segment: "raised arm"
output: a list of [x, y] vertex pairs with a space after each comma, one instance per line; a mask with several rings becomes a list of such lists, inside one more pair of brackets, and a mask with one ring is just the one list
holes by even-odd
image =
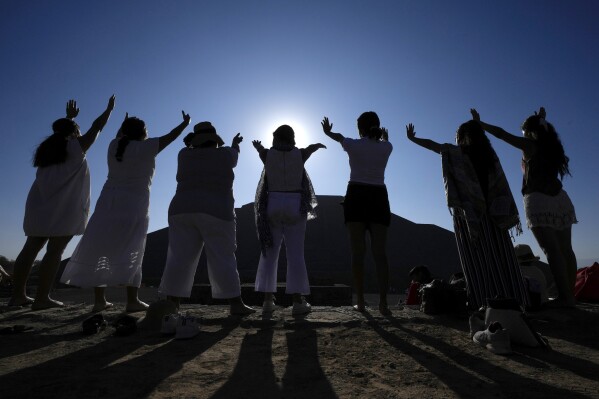
[[530, 144], [529, 140], [523, 137], [516, 136], [509, 133], [500, 127], [488, 124], [480, 120], [480, 115], [473, 107], [470, 111], [472, 116], [472, 119], [479, 122], [482, 128], [487, 132], [511, 145], [524, 151], [530, 151]]
[[252, 143], [255, 149], [258, 151], [260, 159], [261, 159], [263, 163], [266, 161], [266, 157], [267, 151], [263, 145], [262, 145], [260, 140], [253, 140]]
[[322, 122], [321, 123], [323, 130], [323, 131], [327, 136], [336, 141], [340, 143], [344, 140], [345, 137], [341, 134], [332, 132], [332, 130], [333, 124], [329, 122], [329, 121], [328, 117], [324, 117]]
[[237, 133], [234, 137], [232, 141], [231, 148], [233, 148], [237, 150], [237, 152], [240, 152], [239, 142], [240, 144], [243, 140], [243, 137], [239, 134], [241, 133]]
[[407, 138], [411, 141], [425, 148], [437, 153], [440, 153], [442, 145], [434, 141], [429, 139], [425, 139], [416, 137], [415, 128], [414, 130], [414, 125], [410, 123], [410, 124], [406, 126], [406, 130]]
[[191, 119], [189, 114], [185, 114], [183, 110], [182, 112], [183, 122], [176, 127], [169, 133], [159, 137], [159, 153], [164, 149], [176, 139], [183, 131], [189, 124]]
[[308, 146], [305, 148], [301, 149], [302, 159], [304, 163], [308, 160], [311, 155], [319, 149], [326, 149], [326, 146], [320, 143], [315, 143], [317, 144], [312, 144]]
[[[93, 122], [91, 127], [85, 134], [78, 138], [81, 148], [85, 154], [95, 141], [99, 134], [106, 124], [115, 105], [115, 95], [112, 95], [109, 100], [106, 110]], [[74, 100], [70, 100], [67, 106], [67, 117], [72, 118], [76, 117], [79, 111]]]
[[388, 128], [381, 127], [382, 134], [381, 139], [381, 141], [384, 141], [389, 142]]

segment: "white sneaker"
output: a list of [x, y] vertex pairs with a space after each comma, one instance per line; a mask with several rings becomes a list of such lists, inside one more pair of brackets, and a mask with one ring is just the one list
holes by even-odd
[[179, 314], [168, 314], [170, 315], [165, 315], [162, 320], [161, 330], [161, 334], [168, 335], [172, 335], [176, 333], [176, 328], [178, 323], [178, 319], [183, 316]]
[[262, 308], [262, 312], [265, 313], [270, 313], [274, 312], [275, 308], [275, 304], [274, 300], [265, 300], [263, 303]]
[[302, 299], [301, 303], [298, 303], [294, 302], [293, 304], [292, 311], [292, 315], [297, 315], [306, 314], [310, 312], [311, 310], [311, 305], [306, 301], [304, 297], [302, 297]]
[[195, 337], [200, 331], [200, 321], [198, 318], [191, 316], [180, 316], [177, 321], [176, 332], [175, 339], [189, 339]]
[[511, 348], [509, 335], [507, 330], [503, 329], [499, 322], [492, 322], [486, 330], [476, 332], [473, 336], [473, 341], [485, 347], [493, 353], [501, 355], [509, 354], [512, 352]]

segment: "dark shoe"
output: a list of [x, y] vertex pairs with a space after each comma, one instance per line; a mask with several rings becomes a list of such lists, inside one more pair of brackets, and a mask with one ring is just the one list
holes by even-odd
[[86, 335], [90, 335], [95, 334], [102, 330], [106, 327], [107, 323], [102, 314], [101, 313], [97, 313], [85, 320], [82, 324], [82, 333]]
[[128, 336], [134, 333], [137, 329], [137, 318], [127, 315], [123, 315], [116, 320], [113, 324], [115, 329], [114, 336]]

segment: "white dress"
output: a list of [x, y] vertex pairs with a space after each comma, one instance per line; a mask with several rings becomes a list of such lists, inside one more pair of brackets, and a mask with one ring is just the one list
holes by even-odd
[[148, 213], [150, 188], [155, 167], [155, 157], [159, 150], [159, 141], [157, 137], [143, 141], [130, 141], [126, 148], [121, 163], [116, 160], [115, 155], [118, 144], [118, 139], [111, 141], [108, 151], [108, 176], [86, 230], [65, 269], [60, 282], [81, 287], [117, 286], [122, 285], [139, 287], [141, 283], [143, 258], [149, 219]]
[[67, 160], [63, 163], [37, 168], [36, 177], [27, 198], [23, 227], [26, 236], [33, 237], [54, 237], [80, 235], [84, 232], [89, 214], [90, 198], [90, 180], [89, 171], [85, 155], [77, 139], [73, 138], [67, 141]]

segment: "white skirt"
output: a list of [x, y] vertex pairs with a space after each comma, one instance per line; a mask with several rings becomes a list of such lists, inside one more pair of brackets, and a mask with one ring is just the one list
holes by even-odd
[[142, 265], [149, 219], [148, 213], [149, 201], [149, 189], [132, 189], [110, 188], [105, 187], [102, 191], [94, 212], [90, 219], [86, 230], [65, 269], [60, 280], [63, 283], [80, 287], [123, 286], [140, 287], [142, 274]]
[[537, 192], [524, 195], [524, 205], [527, 224], [528, 228], [539, 227], [548, 227], [559, 230], [571, 227], [577, 221], [574, 207], [567, 193], [562, 189], [557, 195], [552, 196]]

